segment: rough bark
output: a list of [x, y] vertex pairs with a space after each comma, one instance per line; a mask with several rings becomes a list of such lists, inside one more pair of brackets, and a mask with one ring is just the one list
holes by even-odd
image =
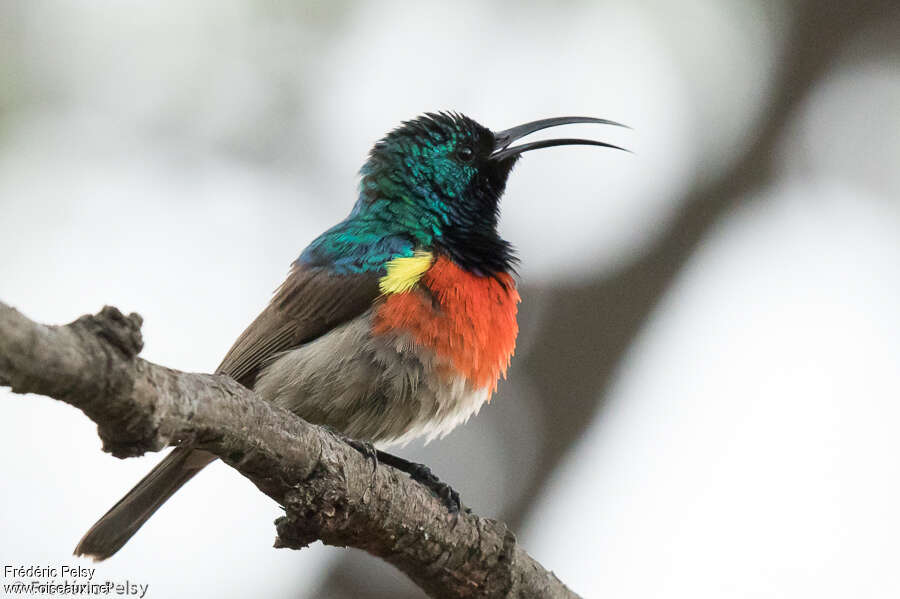
[[503, 523], [467, 513], [451, 516], [438, 498], [408, 477], [384, 465], [376, 465], [333, 434], [266, 402], [225, 375], [183, 373], [138, 358], [142, 345], [140, 316], [105, 307], [98, 315], [84, 316], [66, 326], [46, 326], [34, 322], [0, 301], [0, 385], [9, 386], [14, 392], [47, 395], [77, 407], [96, 423], [105, 450], [123, 459], [188, 441], [215, 454], [253, 482], [264, 493], [284, 507], [285, 515], [276, 521], [276, 547], [302, 548], [319, 539], [325, 544], [361, 548], [395, 565], [432, 596], [444, 598], [477, 597], [553, 598], [577, 596], [526, 553]]

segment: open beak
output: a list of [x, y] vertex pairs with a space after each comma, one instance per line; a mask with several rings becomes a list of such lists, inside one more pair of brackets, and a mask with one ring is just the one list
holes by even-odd
[[529, 151], [542, 148], [565, 145], [590, 145], [630, 151], [615, 145], [600, 141], [572, 138], [551, 139], [532, 142], [509, 147], [511, 143], [523, 137], [540, 130], [561, 125], [580, 123], [590, 123], [611, 125], [628, 128], [627, 126], [610, 120], [588, 117], [569, 116], [543, 119], [523, 124], [509, 129], [494, 133], [495, 143], [491, 159], [498, 161]]

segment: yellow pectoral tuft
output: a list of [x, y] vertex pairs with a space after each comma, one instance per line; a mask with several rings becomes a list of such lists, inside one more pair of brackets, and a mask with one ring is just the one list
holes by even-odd
[[379, 288], [382, 294], [402, 293], [411, 290], [432, 265], [433, 256], [430, 252], [417, 250], [412, 257], [401, 257], [395, 258], [386, 263], [386, 275], [379, 280]]

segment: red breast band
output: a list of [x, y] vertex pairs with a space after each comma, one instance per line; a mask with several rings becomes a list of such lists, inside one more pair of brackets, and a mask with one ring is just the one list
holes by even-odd
[[414, 340], [448, 362], [453, 371], [446, 375], [463, 375], [474, 388], [489, 388], [493, 392], [500, 376], [505, 374], [514, 350], [518, 328], [516, 319], [517, 307], [520, 297], [511, 276], [505, 273], [492, 277], [477, 276], [462, 269], [441, 255], [419, 281], [428, 289], [415, 289], [409, 292], [388, 295], [376, 312], [372, 330], [376, 334], [403, 331], [412, 336]]

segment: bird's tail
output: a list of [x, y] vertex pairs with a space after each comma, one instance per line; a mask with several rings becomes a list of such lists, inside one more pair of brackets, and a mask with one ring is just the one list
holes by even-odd
[[206, 451], [184, 447], [177, 447], [166, 457], [104, 515], [98, 520], [84, 536], [75, 549], [74, 554], [90, 557], [98, 562], [111, 556], [121, 548], [167, 499], [204, 467], [216, 459], [214, 455]]

